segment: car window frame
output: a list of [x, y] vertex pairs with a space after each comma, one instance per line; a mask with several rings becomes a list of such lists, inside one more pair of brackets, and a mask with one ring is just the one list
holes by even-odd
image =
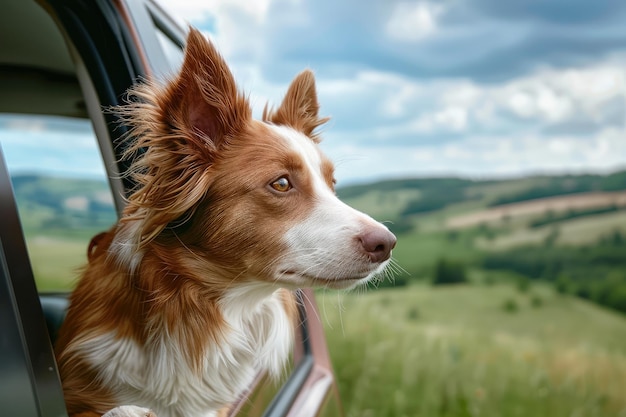
[[[0, 147], [0, 220], [0, 286], [0, 320], [2, 324], [4, 344], [1, 370], [0, 374], [6, 379], [7, 367], [12, 367], [11, 373], [28, 375], [27, 383], [20, 386], [15, 374], [11, 378], [13, 386], [9, 392], [26, 392], [31, 391], [37, 413], [41, 417], [66, 417], [67, 413], [61, 384], [52, 347], [34, 280], [11, 182], [2, 151]], [[3, 407], [19, 406], [24, 404], [11, 397], [6, 399], [9, 403], [3, 403]], [[14, 348], [21, 347], [21, 355]], [[14, 347], [13, 352], [8, 347]]]

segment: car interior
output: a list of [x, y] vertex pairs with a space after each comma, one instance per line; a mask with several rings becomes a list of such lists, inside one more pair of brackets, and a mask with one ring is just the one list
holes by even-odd
[[[23, 415], [60, 416], [66, 413], [52, 349], [55, 336], [64, 318], [67, 305], [65, 294], [38, 294], [20, 221], [11, 186], [9, 174], [0, 148], [0, 191], [2, 195], [2, 228], [0, 238], [5, 260], [2, 266], [2, 290], [3, 319], [2, 328], [6, 339], [1, 348], [3, 360], [1, 365], [0, 380], [3, 415]], [[91, 90], [84, 84], [82, 89], [77, 69], [81, 67], [81, 62], [71, 55], [63, 35], [49, 14], [36, 1], [3, 2], [0, 6], [0, 37], [3, 41], [0, 58], [0, 115], [34, 115], [57, 116], [90, 120], [84, 92]]]
[[[50, 115], [88, 119], [85, 101], [77, 75], [74, 62], [68, 51], [65, 40], [59, 29], [48, 13], [35, 1], [5, 2], [0, 13], [0, 38], [8, 40], [0, 50], [0, 113]], [[50, 295], [41, 295], [41, 302], [52, 342], [64, 317], [67, 304], [64, 297]], [[33, 26], [38, 30], [32, 31]]]
[[[0, 49], [0, 89], [3, 93], [0, 97], [0, 112], [19, 113], [50, 114], [84, 118], [88, 117], [81, 89], [76, 75], [75, 66], [67, 49], [63, 36], [51, 18], [38, 3], [28, 1], [4, 2], [0, 16], [0, 38], [6, 41]], [[38, 31], [32, 31], [33, 26]]]

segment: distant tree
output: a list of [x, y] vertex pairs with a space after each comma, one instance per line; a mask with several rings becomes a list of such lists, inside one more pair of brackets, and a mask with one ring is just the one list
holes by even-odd
[[505, 312], [509, 313], [513, 313], [517, 312], [519, 307], [517, 302], [513, 299], [506, 299], [502, 305], [502, 308]]
[[435, 271], [433, 281], [433, 285], [439, 285], [463, 283], [467, 282], [467, 279], [464, 265], [460, 263], [448, 261], [444, 259], [440, 259], [435, 266]]
[[581, 298], [585, 299], [590, 300], [592, 295], [592, 292], [588, 285], [584, 284], [580, 284], [576, 289], [575, 291], [575, 295]]
[[611, 191], [622, 190], [626, 188], [626, 171], [622, 171], [607, 176], [602, 178], [601, 189], [607, 191]]
[[530, 288], [531, 284], [530, 280], [527, 276], [523, 276], [518, 278], [517, 283], [517, 289], [521, 292], [528, 292]]
[[622, 312], [626, 312], [626, 283], [620, 286], [613, 289], [608, 296], [606, 304], [610, 307]]
[[561, 274], [557, 277], [557, 278], [555, 282], [555, 288], [557, 292], [561, 294], [565, 294], [570, 292], [571, 285], [571, 281], [570, 278], [565, 275]]
[[611, 235], [610, 236], [610, 241], [613, 246], [622, 246], [626, 243], [624, 237], [619, 229], [615, 229]]

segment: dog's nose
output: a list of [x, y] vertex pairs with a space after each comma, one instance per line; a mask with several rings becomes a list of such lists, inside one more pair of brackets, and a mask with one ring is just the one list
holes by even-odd
[[396, 244], [396, 238], [394, 234], [389, 231], [386, 227], [377, 225], [377, 227], [371, 227], [364, 231], [359, 237], [361, 243], [363, 248], [370, 258], [372, 262], [380, 263], [389, 259], [392, 250]]

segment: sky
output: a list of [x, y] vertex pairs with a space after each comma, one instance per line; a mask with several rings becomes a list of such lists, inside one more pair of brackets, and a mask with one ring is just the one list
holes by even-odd
[[[292, 78], [306, 67], [315, 71], [322, 116], [332, 117], [322, 129], [322, 148], [335, 163], [338, 185], [402, 177], [456, 176], [480, 179], [556, 173], [608, 173], [626, 167], [626, 1], [622, 0], [405, 0], [159, 0], [170, 13], [207, 33], [227, 60], [241, 88], [249, 96], [258, 118], [266, 102], [278, 106]], [[61, 175], [103, 174], [88, 122], [37, 120], [0, 116], [0, 139], [12, 171], [54, 170]], [[73, 155], [80, 157], [70, 164], [62, 151], [43, 144], [38, 135], [53, 126], [62, 143], [72, 142]]]
[[291, 79], [304, 68], [311, 68], [316, 74], [321, 113], [333, 118], [323, 129], [323, 149], [336, 163], [340, 182], [361, 182], [393, 177], [454, 175], [475, 178], [512, 177], [538, 173], [610, 172], [626, 166], [626, 2], [622, 0], [442, 0], [438, 1], [356, 0], [260, 0], [162, 0], [164, 8], [208, 34], [225, 57], [241, 87], [251, 97], [257, 116], [267, 101], [278, 105]]

